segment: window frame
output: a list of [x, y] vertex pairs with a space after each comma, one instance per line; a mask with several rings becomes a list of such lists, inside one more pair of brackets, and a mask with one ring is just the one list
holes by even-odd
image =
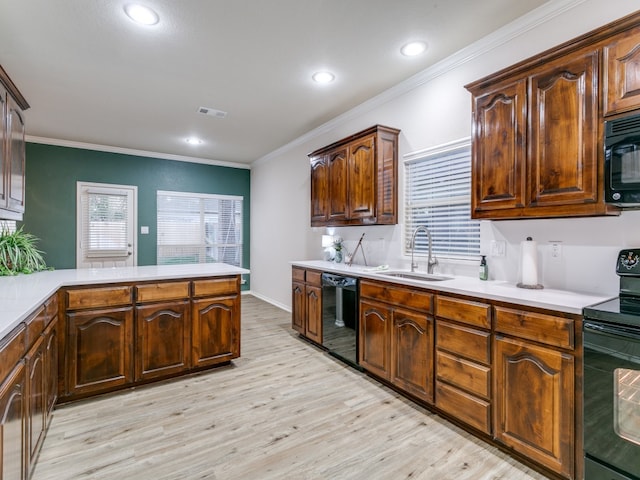
[[[412, 233], [417, 225], [425, 225], [424, 222], [415, 221], [412, 214], [413, 206], [412, 194], [411, 165], [418, 163], [445, 159], [449, 157], [457, 160], [463, 155], [467, 157], [469, 162], [469, 183], [468, 192], [465, 196], [464, 200], [447, 205], [450, 207], [454, 205], [468, 206], [469, 216], [464, 220], [469, 222], [469, 227], [473, 228], [478, 234], [472, 237], [476, 240], [471, 244], [474, 248], [473, 252], [452, 253], [449, 246], [444, 253], [437, 245], [437, 239], [434, 238], [434, 254], [438, 258], [453, 262], [467, 263], [476, 262], [481, 258], [481, 225], [480, 220], [471, 219], [471, 168], [471, 140], [469, 136], [452, 142], [407, 154], [403, 158], [404, 175], [403, 208], [403, 231], [402, 254], [410, 257], [412, 253], [410, 246]], [[426, 236], [418, 235], [414, 257], [427, 257], [427, 241]], [[423, 200], [422, 203], [431, 206], [443, 202]]]
[[[221, 263], [220, 260], [208, 263], [207, 258], [211, 258], [207, 255], [208, 249], [214, 248], [218, 249], [223, 248], [234, 247], [238, 261], [236, 266], [242, 267], [244, 259], [244, 237], [243, 233], [244, 225], [244, 196], [238, 195], [213, 194], [209, 193], [187, 192], [156, 190], [156, 219], [157, 225], [156, 248], [156, 265], [181, 264]], [[198, 231], [200, 243], [173, 244], [176, 248], [193, 249], [193, 256], [198, 258], [198, 262], [186, 262], [166, 261], [170, 256], [161, 257], [161, 251], [163, 247], [171, 246], [172, 244], [162, 244], [159, 211], [160, 204], [159, 200], [161, 196], [179, 197], [199, 200], [200, 205]], [[237, 235], [235, 243], [207, 243], [206, 209], [204, 204], [208, 200], [227, 200], [240, 203], [233, 209], [234, 215], [238, 212], [240, 217], [235, 228]]]

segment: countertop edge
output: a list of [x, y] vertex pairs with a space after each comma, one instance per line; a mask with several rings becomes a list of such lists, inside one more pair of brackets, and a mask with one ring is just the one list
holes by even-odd
[[201, 278], [248, 274], [250, 270], [225, 264], [214, 264], [177, 265], [157, 266], [120, 267], [105, 269], [67, 269], [38, 272], [27, 275], [21, 275], [6, 277], [0, 277], [0, 288], [11, 288], [16, 289], [16, 297], [20, 295], [19, 290], [27, 287], [27, 283], [32, 281], [40, 285], [40, 289], [29, 298], [22, 300], [15, 299], [19, 305], [6, 309], [2, 308], [4, 303], [10, 303], [0, 290], [0, 308], [3, 312], [0, 318], [0, 342], [22, 322], [35, 312], [41, 305], [61, 288], [85, 285], [91, 285], [177, 279], [182, 278]]
[[[312, 261], [290, 261], [291, 266], [296, 266], [381, 281], [402, 285], [429, 289], [438, 292], [455, 294], [478, 298], [480, 300], [490, 300], [578, 315], [582, 315], [582, 308], [615, 298], [614, 294], [609, 296], [552, 289], [530, 290], [522, 289], [506, 282], [494, 281], [483, 281], [470, 277], [455, 277], [451, 280], [432, 282], [427, 282], [384, 276], [384, 271], [370, 271], [372, 267], [357, 265], [350, 266], [326, 261], [310, 260]], [[558, 300], [563, 300], [571, 304], [562, 303]]]

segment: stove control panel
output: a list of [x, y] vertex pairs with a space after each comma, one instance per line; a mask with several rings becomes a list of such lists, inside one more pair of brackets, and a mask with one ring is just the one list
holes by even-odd
[[620, 251], [616, 266], [616, 273], [620, 276], [636, 276], [640, 277], [640, 248], [636, 249], [627, 249]]

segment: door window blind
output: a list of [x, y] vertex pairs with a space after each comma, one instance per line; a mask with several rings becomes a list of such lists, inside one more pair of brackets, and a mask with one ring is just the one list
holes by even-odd
[[[480, 222], [470, 218], [471, 170], [470, 145], [467, 141], [452, 148], [425, 154], [405, 163], [405, 254], [411, 254], [411, 239], [416, 226], [425, 225], [432, 234], [433, 253], [441, 257], [465, 259], [477, 259], [480, 254]], [[420, 233], [416, 238], [415, 253], [427, 255], [428, 250], [428, 241], [426, 235]]]
[[157, 246], [157, 264], [212, 263], [220, 262], [242, 267], [242, 224], [243, 197], [235, 196], [157, 191], [157, 223], [158, 227]]
[[126, 193], [99, 191], [101, 190], [86, 189], [81, 198], [83, 220], [82, 225], [82, 247], [87, 257], [94, 257], [127, 256], [130, 246], [128, 240], [128, 221], [130, 213], [128, 207], [128, 198]]

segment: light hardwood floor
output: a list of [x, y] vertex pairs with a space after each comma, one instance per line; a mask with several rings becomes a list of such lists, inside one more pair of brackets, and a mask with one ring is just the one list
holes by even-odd
[[299, 338], [290, 328], [290, 314], [251, 296], [244, 296], [242, 306], [242, 356], [230, 366], [194, 376], [118, 393], [57, 408], [35, 470], [32, 480], [125, 479], [195, 479], [244, 480], [333, 479], [396, 480], [400, 479], [457, 480], [521, 480], [546, 478], [360, 373], [346, 366]]

